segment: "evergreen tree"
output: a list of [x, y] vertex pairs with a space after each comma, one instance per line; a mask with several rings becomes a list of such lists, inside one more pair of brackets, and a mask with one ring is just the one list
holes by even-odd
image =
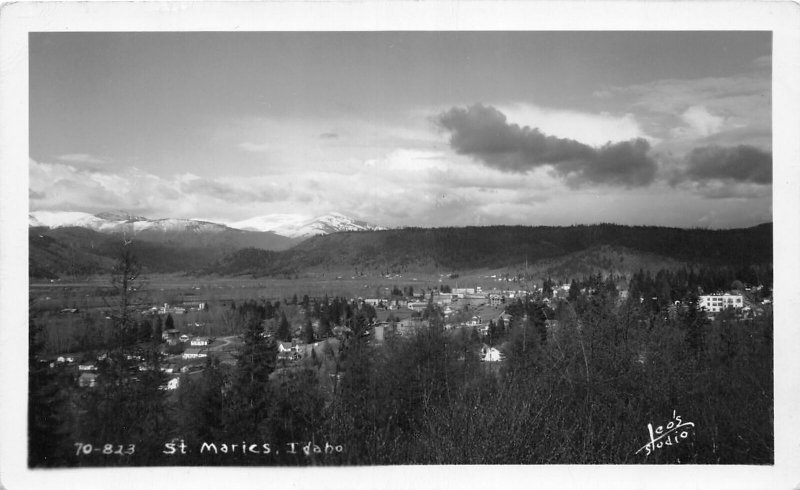
[[292, 335], [289, 322], [284, 312], [282, 310], [276, 334], [277, 339], [280, 341], [287, 341], [287, 342], [292, 340]]
[[163, 331], [162, 322], [160, 315], [156, 315], [154, 321], [155, 326], [153, 330], [153, 340], [156, 342], [162, 342]]
[[303, 333], [303, 338], [304, 342], [309, 344], [314, 342], [315, 338], [313, 326], [311, 320], [307, 319], [304, 326]]
[[277, 351], [275, 342], [264, 336], [258, 319], [251, 316], [246, 319], [244, 335], [244, 343], [237, 357], [236, 369], [232, 377], [232, 383], [227, 410], [223, 414], [223, 422], [229, 436], [234, 437], [253, 437], [258, 435], [268, 440], [270, 433], [268, 419], [271, 406], [271, 392], [269, 377], [276, 367]]
[[83, 410], [79, 424], [78, 437], [88, 441], [127, 441], [138, 448], [135, 453], [120, 463], [137, 464], [149, 464], [158, 460], [160, 446], [165, 437], [169, 437], [172, 427], [166, 406], [166, 393], [162, 388], [166, 383], [166, 375], [160, 370], [161, 356], [157, 344], [149, 344], [144, 348], [136, 347], [131, 336], [136, 322], [133, 317], [138, 301], [130, 295], [138, 289], [135, 282], [139, 273], [138, 261], [127, 246], [120, 255], [112, 273], [112, 284], [117, 298], [116, 307], [112, 314], [114, 332], [112, 345], [98, 366], [96, 386], [84, 391], [79, 404]]
[[580, 289], [578, 285], [574, 279], [571, 282], [569, 291], [567, 299], [571, 302], [575, 302], [580, 294]]
[[33, 315], [29, 318], [28, 427], [28, 466], [32, 468], [62, 466], [70, 462], [72, 454], [72, 442], [69, 438], [68, 415], [68, 397], [64, 389], [73, 382], [71, 377], [50, 368], [47, 362], [40, 361], [39, 357], [44, 349], [44, 343], [42, 339], [42, 328], [35, 323]]
[[329, 317], [328, 318], [327, 314], [320, 319], [319, 336], [322, 339], [330, 337], [332, 333]]

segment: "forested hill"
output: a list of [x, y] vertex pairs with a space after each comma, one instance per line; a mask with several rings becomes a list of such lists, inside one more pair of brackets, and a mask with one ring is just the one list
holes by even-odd
[[224, 274], [250, 273], [258, 275], [289, 274], [312, 268], [354, 267], [391, 271], [432, 266], [442, 270], [461, 270], [501, 267], [556, 258], [602, 246], [620, 247], [644, 253], [654, 254], [687, 263], [741, 267], [772, 263], [772, 224], [768, 223], [749, 228], [725, 230], [686, 229], [646, 226], [626, 226], [609, 224], [554, 227], [499, 226], [425, 229], [420, 228], [359, 232], [345, 232], [311, 238], [289, 250], [281, 252], [266, 252], [248, 249], [232, 254], [206, 270]]

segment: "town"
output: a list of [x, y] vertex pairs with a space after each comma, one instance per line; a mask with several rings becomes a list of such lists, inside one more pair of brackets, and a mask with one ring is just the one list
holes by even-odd
[[[482, 363], [502, 363], [513, 322], [528, 322], [527, 314], [517, 319], [512, 313], [519, 314], [519, 305], [533, 300], [541, 304], [545, 327], [551, 337], [559, 327], [560, 310], [578, 297], [596, 293], [592, 287], [578, 287], [576, 282], [557, 284], [548, 279], [536, 284], [528, 283], [526, 289], [484, 289], [480, 286], [466, 288], [441, 285], [415, 292], [413, 286], [385, 288], [389, 294], [381, 297], [335, 298], [335, 308], [342, 311], [342, 315], [322, 315], [322, 309], [331, 310], [331, 298], [306, 296], [259, 301], [282, 315], [260, 321], [263, 337], [276, 341], [278, 370], [299, 368], [334, 348], [354, 333], [350, 320], [361, 312], [367, 319], [361, 334], [371, 346], [379, 347], [389, 339], [412, 337], [431, 328], [432, 322], [437, 322], [448, 336], [467, 335], [478, 340], [474, 353]], [[155, 336], [160, 332], [159, 352], [163, 357], [157, 367], [166, 375], [162, 390], [173, 391], [179, 388], [182, 377], [200, 375], [210, 357], [234, 368], [244, 336], [231, 328], [230, 315], [211, 315], [211, 311], [224, 313], [238, 310], [234, 299], [208, 299], [194, 296], [177, 304], [165, 303], [140, 309], [141, 323], [150, 322]], [[738, 285], [739, 289], [698, 295], [693, 306], [711, 322], [717, 314], [728, 313], [733, 320], [753, 320], [771, 311], [771, 299], [762, 295], [763, 286]], [[76, 373], [75, 382], [80, 389], [92, 389], [96, 386], [97, 361], [104, 361], [107, 354], [77, 351], [52, 354], [38, 359], [52, 368]], [[664, 321], [674, 321], [691, 306], [685, 302], [676, 300], [660, 310]], [[615, 306], [619, 307], [629, 299], [627, 284], [617, 281], [620, 287], [615, 296]], [[140, 356], [132, 355], [140, 371], [148, 370], [150, 365]], [[63, 308], [60, 315], [80, 315], [78, 308]], [[639, 296], [638, 303], [659, 302], [659, 298]], [[340, 380], [342, 373], [328, 373], [332, 378]]]

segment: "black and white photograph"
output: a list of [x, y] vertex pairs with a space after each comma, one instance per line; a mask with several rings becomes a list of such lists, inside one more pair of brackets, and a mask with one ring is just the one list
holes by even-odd
[[[107, 18], [131, 10], [131, 27], [88, 20], [91, 3], [22, 30], [4, 11], [3, 35], [22, 41], [19, 50], [3, 49], [4, 70], [14, 66], [27, 100], [5, 105], [3, 136], [3, 398], [15, 407], [14, 472], [8, 472], [10, 432], [3, 431], [4, 475], [24, 474], [33, 489], [100, 473], [115, 481], [147, 469], [186, 489], [195, 470], [207, 476], [200, 488], [225, 486], [228, 473], [291, 480], [296, 487], [356, 486], [464, 488], [522, 484], [528, 471], [544, 470], [543, 482], [558, 482], [558, 469], [577, 468], [561, 486], [608, 485], [616, 468], [625, 476], [618, 488], [650, 488], [672, 477], [707, 488], [794, 488], [800, 475], [784, 465], [798, 454], [795, 392], [798, 387], [796, 310], [798, 157], [797, 45], [798, 10], [790, 3], [729, 2], [732, 17], [724, 26], [657, 16], [681, 4], [611, 5], [641, 17], [643, 24], [582, 20], [550, 27], [512, 15], [538, 13], [534, 2], [483, 17], [489, 5], [479, 2], [338, 4], [340, 14], [326, 19], [333, 5], [311, 5], [323, 18], [298, 20], [298, 10], [257, 29], [239, 4], [230, 23], [207, 4], [96, 5]], [[402, 479], [416, 471], [437, 473], [422, 483]], [[196, 21], [191, 12], [200, 10], [219, 25]], [[699, 6], [722, 15], [723, 4]], [[690, 468], [712, 475], [696, 481]]]

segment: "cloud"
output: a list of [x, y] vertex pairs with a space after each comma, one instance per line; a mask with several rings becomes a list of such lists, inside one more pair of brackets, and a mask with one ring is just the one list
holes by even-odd
[[549, 165], [572, 186], [587, 183], [598, 183], [631, 187], [650, 184], [654, 179], [657, 168], [656, 162], [648, 156], [649, 144], [645, 139], [640, 138], [618, 143], [608, 143], [598, 149], [575, 140], [546, 135], [537, 128], [508, 123], [505, 115], [494, 107], [478, 104], [465, 109], [455, 107], [439, 115], [435, 120], [441, 127], [450, 132], [450, 146], [459, 154], [468, 155], [488, 166], [506, 172], [522, 174], [541, 166]]
[[632, 86], [607, 88], [617, 102], [624, 104], [627, 110], [635, 114], [647, 132], [661, 139], [661, 146], [682, 152], [687, 151], [692, 147], [707, 144], [710, 138], [729, 138], [724, 135], [736, 133], [739, 143], [767, 147], [771, 145], [772, 112], [771, 107], [771, 78], [769, 72], [762, 71], [726, 77], [712, 77], [696, 79], [668, 79]]
[[[694, 136], [706, 137], [719, 132], [723, 126], [724, 118], [712, 114], [703, 106], [697, 105], [687, 108], [681, 116], [681, 118], [688, 127], [690, 131], [689, 135]], [[680, 132], [673, 132], [674, 135], [681, 136]], [[684, 128], [679, 128], [684, 131]]]
[[66, 154], [58, 156], [57, 160], [64, 162], [73, 163], [102, 164], [106, 162], [105, 161], [91, 155], [83, 153], [76, 153], [74, 154]]
[[574, 139], [588, 145], [599, 146], [612, 141], [621, 141], [638, 138], [644, 138], [653, 143], [655, 139], [644, 133], [638, 122], [632, 114], [614, 115], [604, 112], [599, 114], [560, 109], [546, 108], [524, 103], [493, 105], [496, 109], [505, 115], [509, 123], [534, 127], [547, 134], [558, 137]]
[[180, 184], [180, 191], [186, 195], [194, 195], [208, 197], [228, 202], [270, 202], [285, 199], [288, 195], [285, 187], [279, 187], [275, 185], [259, 185], [251, 183], [251, 185], [244, 185], [240, 182], [235, 184], [220, 179], [216, 180], [201, 178], [183, 180]]
[[710, 146], [693, 149], [687, 156], [686, 178], [698, 181], [716, 180], [762, 184], [772, 184], [772, 153], [752, 146], [740, 145], [733, 147]]
[[321, 139], [336, 139], [340, 137], [337, 133], [327, 132], [319, 135], [320, 140]]

